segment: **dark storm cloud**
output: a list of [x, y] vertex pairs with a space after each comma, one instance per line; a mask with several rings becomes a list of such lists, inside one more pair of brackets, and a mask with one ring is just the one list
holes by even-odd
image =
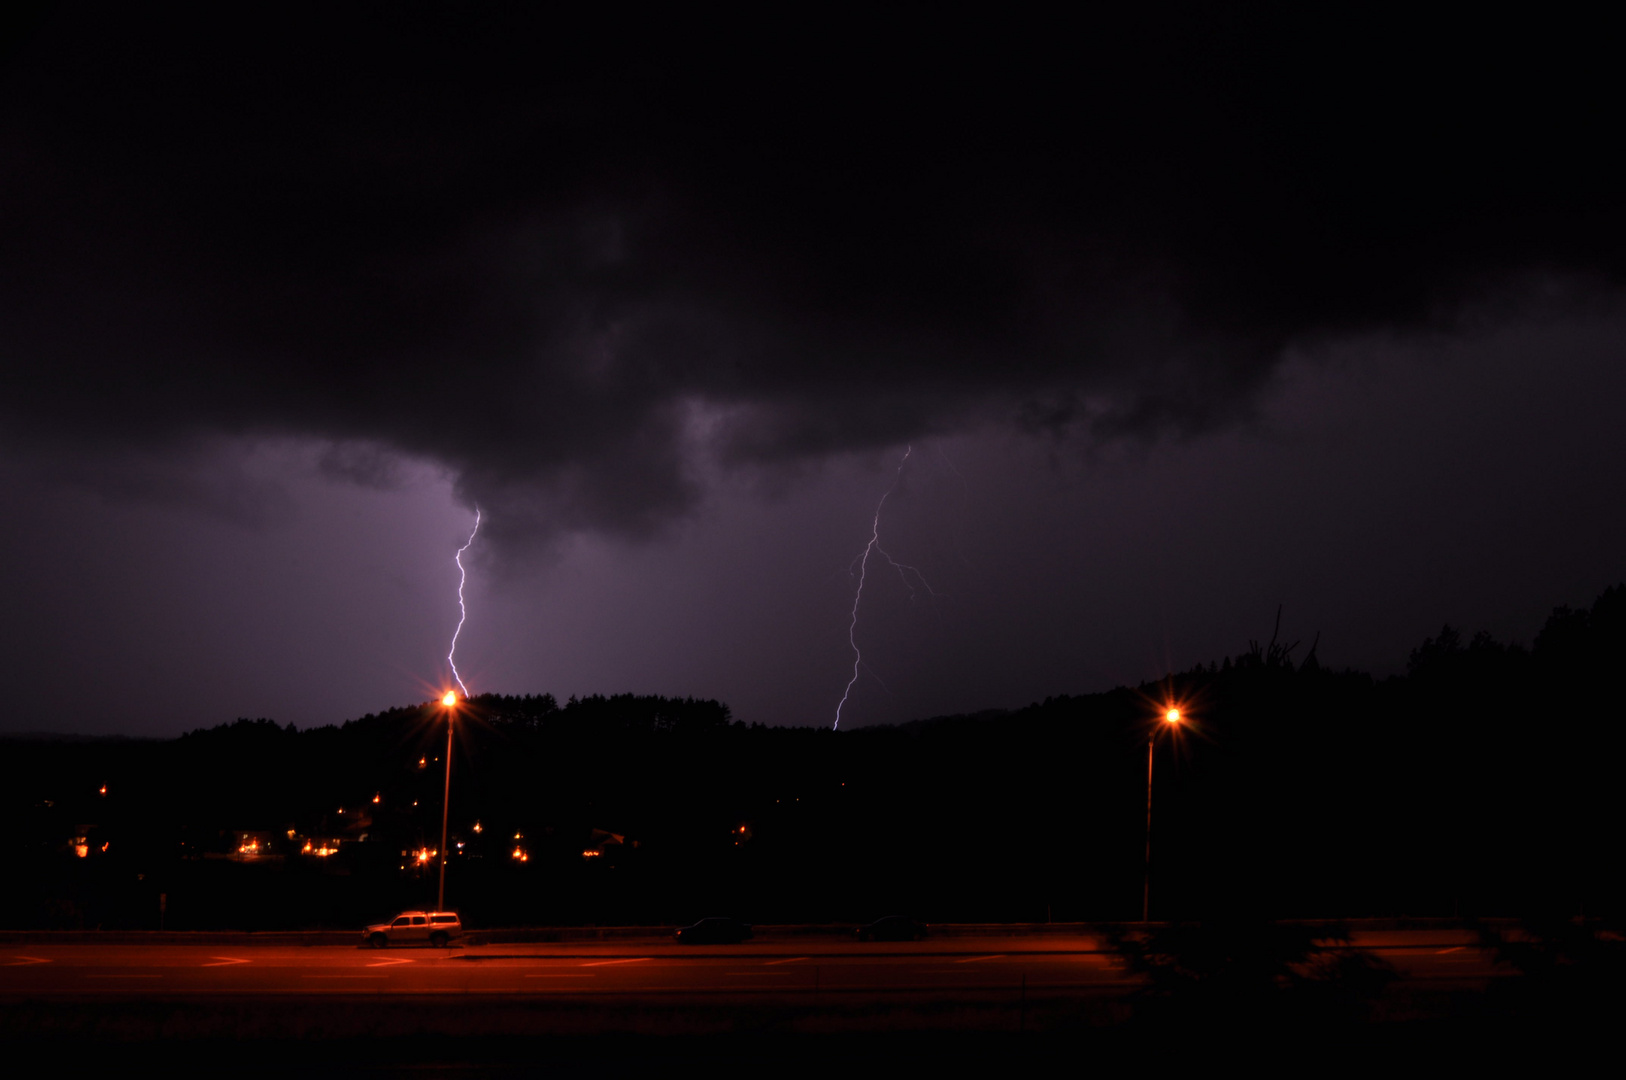
[[390, 452], [443, 462], [508, 535], [574, 526], [646, 533], [693, 503], [700, 461], [783, 464], [992, 421], [1084, 436], [1199, 429], [1242, 413], [1290, 343], [1445, 319], [1461, 299], [1537, 275], [1613, 284], [1625, 252], [1610, 27], [1394, 23], [1253, 9], [1217, 16], [1180, 10], [1059, 22], [901, 16], [711, 17], [608, 10], [591, 18], [480, 7], [180, 11], [62, 7], [11, 51], [0, 130], [0, 329], [9, 445], [155, 454], [221, 435], [298, 435], [333, 441], [331, 471], [387, 484]]

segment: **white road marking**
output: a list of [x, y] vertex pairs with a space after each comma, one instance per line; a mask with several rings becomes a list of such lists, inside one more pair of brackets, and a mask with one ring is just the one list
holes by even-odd
[[1005, 958], [1008, 954], [995, 954], [992, 955], [968, 958], [954, 961], [957, 964], [961, 964], [984, 961], [988, 960]]
[[2, 966], [27, 966], [37, 964], [47, 964], [53, 962], [51, 959], [23, 956], [15, 956], [14, 961]]
[[649, 961], [653, 958], [646, 957], [641, 958], [632, 958], [583, 963], [581, 967], [591, 967], [615, 965]]
[[804, 985], [779, 983], [781, 984], [758, 984], [757, 989], [760, 991], [782, 989], [791, 990], [802, 990], [808, 988]]
[[229, 966], [237, 964], [246, 964], [252, 961], [240, 958], [218, 957], [213, 958], [220, 962], [201, 965], [206, 968], [210, 967]]
[[796, 957], [765, 962], [764, 966], [772, 966], [808, 960], [808, 957]]
[[393, 958], [367, 964], [366, 967], [373, 968], [384, 966], [390, 966], [416, 962], [410, 958]]
[[1457, 947], [1448, 948], [1437, 951], [1436, 955], [1443, 955], [1458, 952], [1463, 950], [1466, 946], [1455, 946]]

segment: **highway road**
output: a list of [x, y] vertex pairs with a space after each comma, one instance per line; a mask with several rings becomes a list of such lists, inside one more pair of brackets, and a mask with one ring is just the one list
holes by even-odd
[[[1549, 1055], [1553, 1041], [1481, 1008], [1486, 984], [1507, 973], [1461, 928], [1356, 933], [1356, 941], [1400, 974], [1365, 1015], [1375, 1022], [1355, 1040], [1300, 1021], [1302, 1014], [1228, 1013], [1218, 1028], [1200, 1029], [1206, 1011], [1181, 1019], [1179, 1039], [1137, 1025], [1136, 979], [1102, 940], [1086, 933], [945, 934], [917, 943], [863, 943], [841, 936], [796, 936], [760, 927], [761, 940], [737, 946], [681, 947], [667, 938], [376, 950], [336, 945], [0, 943], [0, 1048], [16, 1060], [92, 1062], [124, 1072], [162, 1067], [167, 1075], [218, 1075], [225, 1060], [238, 1075], [415, 1076], [443, 1067], [451, 1075], [630, 1075], [704, 1069], [707, 1075], [827, 1076], [878, 1061], [942, 1075], [1050, 1072], [1056, 1059], [1073, 1053], [1102, 1067], [1210, 1067], [1223, 1045], [1293, 1064], [1368, 1061], [1376, 1068], [1437, 1047], [1504, 1066], [1513, 1039]], [[1575, 1029], [1563, 1045], [1588, 1046], [1588, 1030]]]
[[[1036, 935], [1020, 937], [955, 937], [912, 943], [862, 943], [849, 939], [774, 940], [731, 946], [686, 947], [664, 940], [374, 950], [341, 946], [287, 947], [70, 944], [0, 946], [0, 999], [12, 1002], [65, 997], [127, 1000], [182, 997], [293, 996], [481, 995], [514, 999], [696, 995], [718, 998], [805, 1000], [808, 995], [979, 995], [1021, 988], [1028, 993], [1125, 992], [1135, 985], [1119, 959], [1097, 937]], [[1371, 950], [1408, 980], [1480, 981], [1497, 974], [1490, 958], [1464, 930], [1378, 932], [1358, 935], [1354, 945]]]

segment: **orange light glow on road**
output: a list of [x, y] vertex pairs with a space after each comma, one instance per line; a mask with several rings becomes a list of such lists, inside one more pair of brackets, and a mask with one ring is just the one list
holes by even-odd
[[457, 704], [457, 696], [455, 692], [448, 691], [441, 700], [442, 704], [449, 707]]

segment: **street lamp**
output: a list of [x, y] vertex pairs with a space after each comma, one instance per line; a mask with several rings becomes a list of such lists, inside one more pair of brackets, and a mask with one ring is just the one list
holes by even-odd
[[[1158, 727], [1154, 727], [1148, 741], [1147, 799], [1142, 923], [1149, 922], [1150, 872], [1151, 849], [1153, 754]], [[1182, 717], [1180, 709], [1176, 707], [1169, 707], [1162, 718], [1163, 722], [1172, 729], [1178, 726]]]
[[458, 699], [455, 691], [448, 691], [440, 701], [447, 711], [448, 733], [446, 753], [445, 782], [443, 797], [443, 810], [442, 833], [440, 848], [440, 867], [436, 911], [444, 911], [444, 898], [447, 852], [447, 838], [449, 807], [450, 775], [453, 739], [453, 722]]

